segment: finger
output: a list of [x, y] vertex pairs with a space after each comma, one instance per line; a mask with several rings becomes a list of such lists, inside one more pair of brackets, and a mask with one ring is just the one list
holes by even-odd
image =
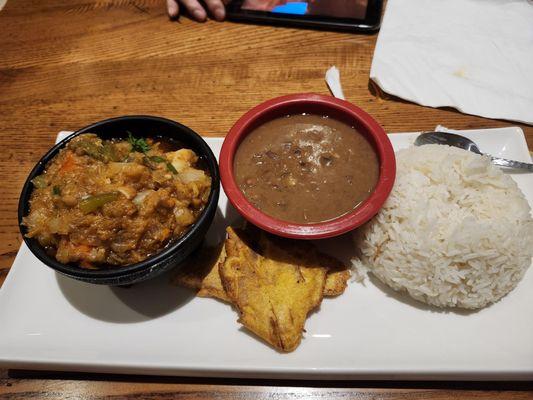
[[180, 0], [180, 1], [194, 19], [200, 22], [202, 22], [206, 20], [207, 16], [206, 12], [199, 2], [197, 1], [199, 0]]
[[179, 7], [176, 1], [177, 0], [167, 0], [167, 10], [169, 17], [173, 19], [178, 17], [179, 13]]
[[221, 21], [224, 20], [225, 16], [225, 9], [224, 5], [221, 0], [205, 0], [205, 2], [210, 13], [217, 21]]

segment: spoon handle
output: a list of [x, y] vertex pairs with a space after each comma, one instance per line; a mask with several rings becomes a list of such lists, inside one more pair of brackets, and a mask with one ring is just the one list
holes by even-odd
[[492, 163], [496, 165], [518, 169], [524, 169], [533, 172], [533, 164], [500, 158], [495, 157], [491, 157]]

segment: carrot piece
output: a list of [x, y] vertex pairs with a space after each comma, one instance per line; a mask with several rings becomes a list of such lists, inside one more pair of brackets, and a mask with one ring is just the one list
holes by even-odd
[[76, 160], [72, 152], [68, 151], [66, 153], [64, 161], [60, 168], [58, 172], [62, 174], [73, 170], [76, 166]]
[[83, 255], [89, 255], [93, 247], [86, 244], [78, 244], [76, 245], [72, 244], [74, 250], [76, 250], [78, 254]]

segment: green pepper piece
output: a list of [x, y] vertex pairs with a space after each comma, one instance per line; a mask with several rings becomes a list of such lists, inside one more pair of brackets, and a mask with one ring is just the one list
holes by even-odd
[[149, 159], [154, 162], [159, 163], [166, 162], [166, 159], [162, 157], [158, 156], [150, 156]]
[[114, 145], [107, 142], [104, 142], [102, 152], [105, 159], [104, 161], [113, 161], [117, 162], [121, 160], [116, 152]]
[[104, 158], [103, 151], [102, 153], [102, 148], [98, 146], [93, 143], [83, 141], [85, 142], [79, 142], [78, 145], [86, 154], [95, 159], [99, 160], [103, 160]]
[[53, 185], [52, 191], [53, 195], [59, 196], [61, 193], [60, 187], [56, 185], [54, 187]]
[[144, 155], [143, 160], [143, 164], [144, 164], [152, 170], [158, 169], [157, 168], [157, 166], [152, 162], [148, 156]]
[[119, 198], [119, 192], [109, 192], [87, 197], [80, 202], [79, 205], [81, 211], [86, 214], [95, 211], [101, 207], [105, 204], [115, 201]]
[[166, 162], [166, 166], [168, 170], [174, 174], [178, 174], [178, 172], [175, 168], [170, 162]]
[[47, 185], [44, 175], [39, 175], [32, 179], [32, 182], [35, 187], [40, 189], [48, 187], [47, 186]]

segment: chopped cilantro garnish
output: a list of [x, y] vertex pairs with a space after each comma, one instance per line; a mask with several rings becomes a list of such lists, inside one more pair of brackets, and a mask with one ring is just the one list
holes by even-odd
[[146, 141], [142, 138], [135, 138], [132, 134], [131, 132], [127, 131], [128, 135], [128, 142], [130, 143], [132, 147], [132, 151], [136, 151], [138, 152], [145, 153], [149, 151], [150, 147]]

